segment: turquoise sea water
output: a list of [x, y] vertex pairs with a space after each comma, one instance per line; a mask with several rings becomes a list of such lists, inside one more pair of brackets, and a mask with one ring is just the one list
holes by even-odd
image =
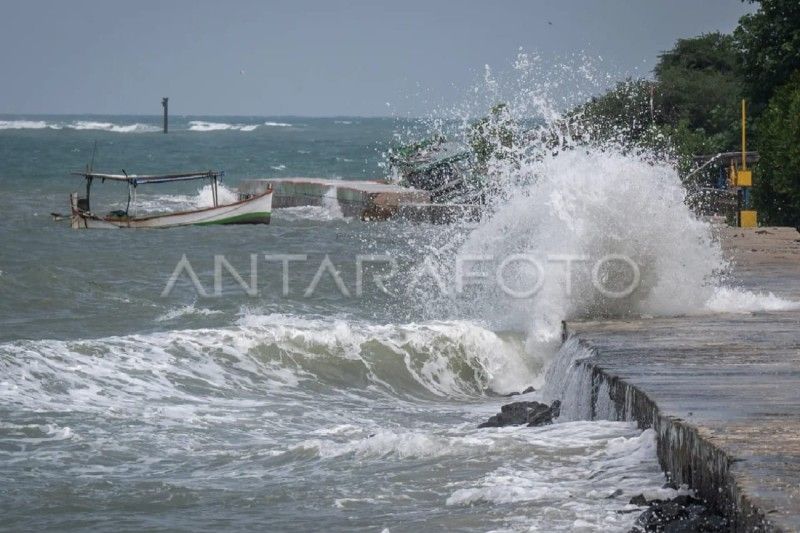
[[[83, 184], [68, 172], [86, 167], [97, 144], [93, 168], [112, 172], [145, 173], [209, 169], [224, 170], [226, 187], [251, 177], [313, 176], [356, 179], [383, 179], [383, 154], [396, 135], [414, 124], [396, 119], [273, 117], [172, 117], [168, 136], [158, 132], [161, 118], [130, 116], [0, 116], [0, 192], [5, 202], [0, 228], [0, 529], [17, 530], [392, 530], [627, 530], [634, 519], [627, 499], [664, 482], [653, 451], [653, 435], [626, 423], [572, 421], [544, 428], [476, 429], [476, 425], [508, 401], [503, 394], [542, 383], [542, 362], [526, 351], [524, 332], [494, 328], [473, 317], [431, 313], [423, 297], [386, 294], [370, 283], [361, 295], [355, 294], [356, 254], [391, 254], [408, 271], [442, 228], [397, 222], [367, 223], [342, 217], [333, 206], [276, 210], [269, 226], [180, 228], [154, 231], [75, 231], [49, 214], [68, 211], [68, 194]], [[212, 294], [215, 256], [223, 255], [248, 282], [253, 254], [258, 268], [258, 295], [249, 295], [227, 274], [219, 295], [201, 297], [184, 276], [169, 297], [161, 294], [178, 261], [185, 255]], [[139, 191], [141, 209], [154, 211], [203, 205], [209, 193], [191, 182]], [[117, 209], [126, 199], [125, 187], [109, 183], [94, 185], [93, 202]], [[344, 295], [328, 275], [306, 296], [325, 255], [337, 266], [350, 295]], [[306, 255], [309, 260], [292, 264], [289, 294], [282, 294], [281, 262], [265, 260], [264, 254]]]

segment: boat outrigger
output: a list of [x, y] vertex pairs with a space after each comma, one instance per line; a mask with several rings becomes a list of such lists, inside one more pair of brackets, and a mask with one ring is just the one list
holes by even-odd
[[[86, 181], [86, 196], [80, 198], [77, 193], [70, 194], [71, 214], [71, 225], [72, 229], [93, 228], [159, 228], [190, 225], [235, 224], [269, 224], [272, 204], [272, 188], [260, 194], [250, 195], [240, 194], [237, 202], [223, 205], [219, 205], [218, 181], [225, 173], [212, 171], [165, 175], [127, 175], [123, 170], [123, 174], [110, 174], [90, 172], [78, 172], [72, 174], [84, 177]], [[181, 181], [209, 179], [212, 187], [213, 207], [171, 213], [140, 216], [135, 215], [136, 190], [139, 185], [177, 182]], [[126, 182], [128, 186], [128, 197], [125, 210], [113, 211], [105, 215], [97, 215], [90, 210], [90, 193], [93, 180]]]

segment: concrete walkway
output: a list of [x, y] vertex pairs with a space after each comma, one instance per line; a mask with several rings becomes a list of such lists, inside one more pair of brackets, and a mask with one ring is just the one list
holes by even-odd
[[[596, 350], [597, 355], [582, 362], [592, 368], [595, 395], [607, 390], [621, 417], [637, 420], [642, 427], [654, 427], [659, 435], [659, 460], [675, 481], [689, 484], [720, 510], [732, 517], [737, 531], [800, 531], [800, 310], [749, 314], [714, 314], [686, 317], [596, 322], [568, 322], [564, 330]], [[765, 228], [758, 230], [724, 229], [723, 234], [725, 248], [737, 262], [735, 277], [749, 289], [772, 291], [785, 298], [800, 299], [800, 234], [791, 229]]]

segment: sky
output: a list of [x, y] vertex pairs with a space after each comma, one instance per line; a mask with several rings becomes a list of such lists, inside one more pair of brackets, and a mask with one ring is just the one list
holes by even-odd
[[578, 53], [601, 58], [615, 77], [649, 75], [659, 53], [670, 48], [676, 39], [713, 31], [731, 32], [741, 15], [755, 8], [738, 0], [313, 0], [275, 1], [263, 0], [193, 1], [175, 0], [0, 0], [0, 114], [160, 114], [162, 96], [170, 96], [170, 114], [286, 116], [415, 116], [427, 114], [431, 107], [455, 101], [480, 78], [486, 64], [501, 70], [512, 64], [519, 49], [545, 57], [568, 57]]

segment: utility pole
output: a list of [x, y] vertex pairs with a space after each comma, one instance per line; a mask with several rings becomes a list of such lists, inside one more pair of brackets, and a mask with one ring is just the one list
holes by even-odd
[[168, 103], [169, 97], [162, 97], [163, 117], [163, 132], [164, 134], [168, 133]]
[[746, 115], [746, 101], [742, 98], [741, 105], [741, 169], [735, 169], [734, 179], [737, 190], [738, 218], [738, 227], [757, 227], [757, 212], [751, 208], [751, 197], [750, 192], [752, 185], [752, 171], [747, 168], [746, 137], [747, 116]]

